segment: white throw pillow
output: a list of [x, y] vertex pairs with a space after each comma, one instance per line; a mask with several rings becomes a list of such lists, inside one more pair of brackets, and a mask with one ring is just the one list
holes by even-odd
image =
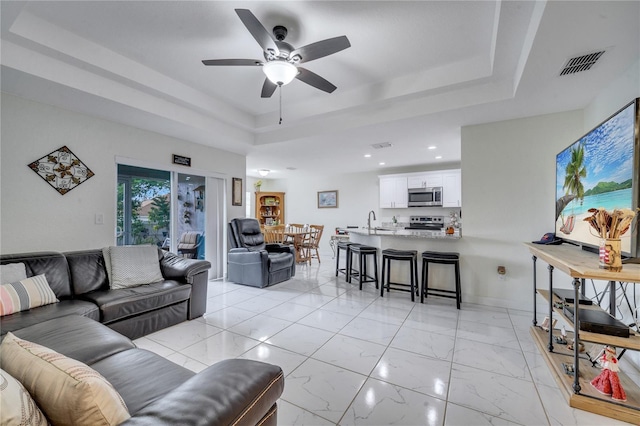
[[48, 425], [48, 421], [31, 396], [21, 383], [7, 372], [0, 369], [0, 424], [9, 426], [18, 425], [23, 425], [44, 426]]
[[0, 284], [15, 282], [20, 281], [27, 278], [25, 263], [12, 263], [10, 264], [0, 265]]
[[161, 281], [164, 279], [160, 269], [158, 257], [158, 250], [156, 246], [141, 245], [137, 246], [110, 246], [109, 253], [111, 265], [111, 274], [112, 278], [111, 289], [117, 289], [127, 288]]

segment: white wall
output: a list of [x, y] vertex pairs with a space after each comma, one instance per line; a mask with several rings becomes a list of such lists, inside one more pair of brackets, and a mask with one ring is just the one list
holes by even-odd
[[[3, 93], [1, 121], [1, 162], [0, 249], [2, 253], [12, 253], [45, 250], [61, 251], [91, 249], [114, 244], [114, 235], [116, 207], [116, 172], [115, 156], [124, 157], [170, 167], [173, 153], [192, 157], [192, 170], [200, 170], [220, 174], [227, 178], [227, 193], [231, 193], [231, 177], [245, 177], [246, 157], [196, 144], [27, 100]], [[26, 165], [64, 145], [68, 146], [94, 173], [94, 177], [62, 196], [30, 169]], [[234, 207], [229, 204], [226, 213], [228, 217], [244, 216], [244, 207]], [[96, 212], [104, 215], [104, 225], [94, 224]]]
[[[378, 211], [378, 182], [377, 173], [358, 173], [354, 174], [328, 175], [324, 176], [301, 176], [289, 179], [263, 179], [262, 191], [280, 191], [285, 192], [285, 222], [290, 223], [319, 224], [325, 226], [320, 245], [320, 254], [331, 255], [331, 250], [329, 245], [330, 235], [335, 233], [335, 228], [350, 225], [366, 226], [367, 215], [370, 210]], [[338, 190], [338, 208], [317, 208], [317, 191]]]
[[[568, 112], [466, 127], [462, 128], [462, 165], [463, 215], [464, 266], [467, 278], [462, 287], [472, 294], [472, 298], [482, 303], [528, 310], [532, 310], [532, 267], [531, 256], [523, 243], [539, 239], [544, 233], [553, 231], [555, 204], [555, 155], [582, 134], [582, 111]], [[506, 266], [507, 273], [505, 281], [499, 280], [496, 270], [499, 265]]]

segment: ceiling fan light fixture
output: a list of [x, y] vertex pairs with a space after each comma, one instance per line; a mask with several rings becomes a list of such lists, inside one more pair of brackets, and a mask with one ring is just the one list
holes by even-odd
[[273, 83], [280, 86], [288, 84], [295, 78], [298, 73], [297, 68], [292, 64], [288, 62], [280, 60], [273, 61], [269, 61], [263, 65], [263, 71], [269, 80]]
[[270, 173], [270, 170], [266, 169], [261, 169], [257, 171], [259, 172], [260, 176], [265, 177]]

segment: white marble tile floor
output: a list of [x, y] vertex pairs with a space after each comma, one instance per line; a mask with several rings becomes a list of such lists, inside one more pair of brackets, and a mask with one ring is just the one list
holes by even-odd
[[373, 283], [367, 283], [361, 292], [356, 284], [346, 284], [343, 274], [335, 278], [335, 263], [327, 256], [324, 264], [299, 265], [294, 279], [268, 288], [258, 289], [221, 281], [209, 281], [207, 312], [202, 318], [180, 324], [136, 340], [136, 344], [196, 372], [225, 358], [253, 359], [280, 365], [285, 375], [285, 390], [278, 404], [278, 424], [283, 425], [532, 425], [614, 426], [627, 424], [572, 408], [567, 405], [529, 333], [532, 316], [530, 312], [463, 303], [458, 312], [454, 300], [429, 296], [423, 304], [411, 302], [409, 293], [392, 291], [381, 298]]

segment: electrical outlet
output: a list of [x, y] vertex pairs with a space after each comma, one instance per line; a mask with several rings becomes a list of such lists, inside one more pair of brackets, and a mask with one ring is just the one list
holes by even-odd
[[506, 267], [501, 265], [497, 267], [497, 269], [498, 277], [500, 281], [505, 281], [506, 277]]
[[104, 215], [101, 213], [96, 213], [95, 216], [95, 224], [98, 225], [103, 225], [104, 223]]

